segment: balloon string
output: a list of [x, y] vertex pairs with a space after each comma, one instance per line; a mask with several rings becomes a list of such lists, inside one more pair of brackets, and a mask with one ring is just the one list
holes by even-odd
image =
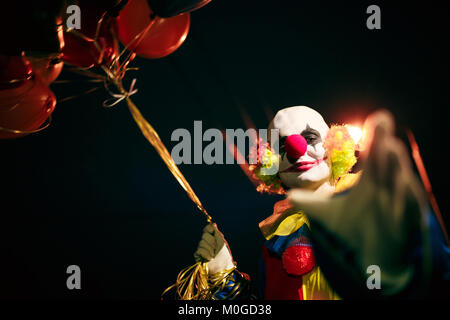
[[[134, 78], [128, 92], [123, 88], [121, 80], [128, 64], [132, 58], [134, 52], [131, 51], [123, 62], [119, 66], [119, 60], [124, 54], [130, 46], [132, 44], [138, 45], [156, 21], [153, 16], [150, 22], [131, 42], [127, 44], [123, 50], [109, 66], [100, 65], [106, 74], [106, 78], [100, 75], [83, 68], [78, 68], [69, 70], [98, 80], [104, 80], [105, 84], [108, 82], [114, 84], [120, 92], [119, 94], [109, 93], [117, 100], [110, 104], [108, 100], [102, 104], [106, 107], [111, 107], [124, 100], [127, 102], [130, 112], [145, 138], [150, 142], [164, 162], [172, 174], [198, 208], [205, 216], [208, 223], [212, 223], [212, 218], [206, 210], [190, 185], [176, 164], [154, 128], [150, 125], [130, 98], [130, 96], [138, 92], [134, 87], [136, 80]], [[96, 40], [103, 21], [104, 16], [102, 16], [97, 25], [95, 39], [92, 39], [83, 34], [72, 29], [66, 30], [77, 37], [93, 43], [96, 49], [102, 54], [102, 51]], [[0, 129], [16, 133], [30, 133], [39, 131], [45, 129], [50, 123], [52, 117], [48, 117], [49, 123], [43, 127], [33, 131], [24, 131], [8, 129], [0, 127]], [[70, 100], [76, 96], [66, 98], [59, 102]], [[92, 91], [99, 89], [93, 87]]]
[[139, 110], [130, 98], [129, 94], [122, 88], [120, 84], [117, 84], [119, 89], [125, 97], [125, 99], [128, 105], [130, 112], [145, 138], [150, 142], [175, 178], [188, 195], [191, 200], [195, 203], [197, 207], [205, 216], [208, 223], [212, 223], [212, 217], [208, 213], [190, 185], [175, 163], [169, 152], [163, 143], [155, 130], [142, 115]]
[[447, 233], [440, 209], [439, 208], [436, 198], [432, 190], [431, 182], [430, 181], [422, 158], [420, 152], [417, 142], [411, 130], [407, 128], [407, 133], [409, 141], [412, 151], [412, 155], [423, 184], [431, 205], [437, 218], [442, 230], [447, 243], [450, 244], [449, 238]]
[[[106, 77], [99, 74], [86, 69], [87, 68], [83, 68], [77, 67], [75, 68], [71, 68], [67, 69], [68, 71], [95, 79], [103, 81], [107, 80], [106, 79]], [[65, 62], [67, 64], [71, 64], [66, 62]]]
[[58, 103], [66, 102], [79, 97], [83, 95], [85, 95], [93, 92], [99, 89], [101, 87], [94, 87], [79, 94], [70, 96], [68, 97], [63, 98], [58, 100]]
[[110, 104], [108, 100], [102, 104], [106, 107], [111, 107], [117, 104], [123, 100], [127, 102], [130, 112], [145, 138], [150, 142], [175, 178], [188, 195], [191, 200], [195, 203], [197, 207], [205, 216], [208, 223], [212, 223], [212, 218], [206, 210], [190, 185], [176, 164], [154, 128], [150, 124], [143, 116], [137, 107], [129, 97], [138, 91], [133, 87], [137, 79], [133, 79], [130, 88], [128, 92], [123, 88], [121, 80], [128, 64], [135, 53], [131, 50], [120, 65], [119, 60], [132, 45], [137, 46], [142, 40], [154, 24], [156, 19], [152, 17], [148, 25], [127, 44], [123, 50], [109, 66], [101, 66], [108, 78], [108, 82], [114, 84], [120, 93], [119, 94], [109, 93], [118, 100]]
[[140, 32], [128, 43], [127, 43], [122, 51], [113, 62], [112, 65], [117, 64], [126, 52], [127, 50], [129, 51], [122, 63], [118, 66], [117, 71], [117, 73], [116, 73], [119, 78], [123, 78], [126, 68], [129, 63], [134, 57], [135, 53], [134, 50], [129, 50], [130, 46], [133, 45], [135, 49], [141, 42], [144, 38], [155, 22], [156, 21], [154, 17], [151, 17], [151, 19], [148, 25]]
[[99, 20], [97, 21], [96, 30], [94, 38], [94, 40], [97, 40], [99, 37], [100, 31], [105, 17], [107, 13], [108, 12], [104, 12], [101, 16]]
[[86, 82], [95, 83], [104, 82], [104, 80], [98, 79], [83, 79], [81, 80], [56, 80], [51, 83], [54, 84], [61, 84], [77, 82]]
[[[110, 93], [113, 97], [113, 98], [105, 100], [103, 103], [103, 106], [106, 107], [112, 107], [119, 103], [126, 98], [138, 92], [138, 89], [134, 89], [135, 81], [136, 83], [136, 78], [134, 78], [131, 83], [129, 91], [122, 94], [115, 94], [110, 92]], [[116, 100], [113, 102], [109, 102], [114, 99]]]
[[155, 22], [155, 20], [156, 19], [152, 18], [147, 26], [141, 31], [128, 43], [127, 43], [122, 51], [118, 56], [116, 60], [118, 60], [128, 49], [129, 51], [129, 47], [134, 44], [134, 47], [137, 47], [141, 42], [147, 33], [153, 25]]
[[21, 130], [6, 128], [0, 126], [0, 131], [5, 131], [10, 133], [19, 134], [27, 134], [36, 133], [41, 131], [45, 129], [51, 125], [52, 119], [51, 115], [49, 115], [49, 116], [47, 119], [45, 124], [37, 129], [33, 130]]

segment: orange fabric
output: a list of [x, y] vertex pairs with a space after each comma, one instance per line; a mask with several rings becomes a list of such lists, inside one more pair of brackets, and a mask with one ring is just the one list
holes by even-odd
[[269, 234], [273, 232], [276, 228], [285, 218], [291, 214], [295, 213], [299, 210], [292, 209], [292, 205], [287, 198], [276, 203], [275, 203], [272, 215], [267, 218], [259, 223], [259, 227], [262, 233], [265, 237]]

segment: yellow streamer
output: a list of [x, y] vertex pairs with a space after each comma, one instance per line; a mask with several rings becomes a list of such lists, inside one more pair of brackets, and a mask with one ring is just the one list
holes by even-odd
[[[145, 137], [152, 145], [156, 150], [162, 159], [165, 163], [169, 170], [174, 176], [179, 183], [186, 192], [190, 198], [197, 206], [200, 211], [205, 214], [208, 223], [213, 222], [211, 217], [203, 206], [199, 199], [188, 182], [184, 176], [181, 172], [155, 130], [142, 115], [137, 107], [127, 95], [126, 100], [130, 111], [135, 121], [138, 125], [140, 129]], [[121, 88], [120, 88], [123, 94], [127, 93]]]
[[162, 297], [173, 288], [176, 288], [176, 293], [178, 298], [182, 300], [208, 300], [210, 297], [210, 287], [208, 281], [208, 274], [207, 263], [198, 262], [197, 263], [189, 267], [182, 270], [179, 274], [176, 281], [173, 285], [169, 287], [162, 293]]
[[236, 267], [221, 271], [212, 275], [208, 275], [207, 263], [203, 262], [198, 262], [195, 264], [182, 270], [179, 274], [175, 283], [166, 289], [164, 291], [161, 296], [163, 300], [163, 296], [175, 287], [176, 291], [176, 298], [183, 300], [215, 300], [216, 293], [222, 292], [227, 287], [234, 287], [223, 299], [228, 300], [226, 299], [232, 300], [240, 294], [245, 288], [248, 283], [248, 279], [243, 276], [240, 282], [237, 283], [233, 282], [233, 272], [236, 271]]

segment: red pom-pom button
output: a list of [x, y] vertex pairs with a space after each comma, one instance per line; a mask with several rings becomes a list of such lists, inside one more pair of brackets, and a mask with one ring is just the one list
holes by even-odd
[[296, 245], [286, 249], [282, 257], [282, 262], [285, 269], [288, 274], [295, 275], [301, 275], [305, 274], [309, 272], [314, 268], [315, 264], [315, 260], [313, 251], [312, 247], [308, 246]]

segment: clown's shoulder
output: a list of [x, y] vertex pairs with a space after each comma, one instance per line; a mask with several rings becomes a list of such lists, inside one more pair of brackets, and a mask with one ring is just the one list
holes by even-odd
[[308, 219], [304, 213], [300, 211], [291, 214], [277, 223], [274, 231], [265, 235], [266, 239], [262, 248], [262, 255], [259, 266], [259, 297], [271, 300], [310, 300], [314, 299], [333, 300], [339, 299], [339, 297], [328, 283], [316, 262], [313, 248], [311, 240], [311, 232]]
[[[263, 246], [263, 254], [260, 263], [259, 295], [266, 299], [284, 299], [307, 300], [315, 299], [334, 300], [340, 299], [338, 295], [331, 287], [316, 262], [311, 237], [310, 225], [307, 216], [304, 212], [292, 209], [287, 199], [275, 203], [273, 214], [259, 224], [266, 241]], [[336, 184], [336, 193], [344, 192], [356, 184], [361, 176], [360, 172], [346, 174], [340, 177]]]

